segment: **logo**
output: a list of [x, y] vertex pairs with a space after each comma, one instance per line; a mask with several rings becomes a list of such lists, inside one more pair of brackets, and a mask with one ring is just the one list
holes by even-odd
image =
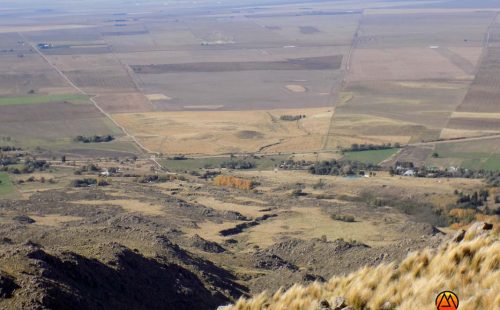
[[439, 310], [457, 310], [459, 305], [459, 300], [457, 296], [454, 292], [448, 291], [442, 291], [444, 292], [439, 293], [435, 301], [436, 308]]

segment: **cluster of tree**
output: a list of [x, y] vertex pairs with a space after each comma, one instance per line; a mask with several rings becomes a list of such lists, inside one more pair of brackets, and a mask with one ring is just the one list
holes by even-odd
[[80, 187], [99, 186], [105, 186], [109, 185], [109, 182], [107, 180], [101, 179], [89, 178], [85, 178], [83, 179], [76, 179], [71, 182], [71, 185], [74, 187]]
[[114, 137], [111, 135], [106, 135], [98, 136], [100, 135], [88, 136], [83, 136], [79, 135], [74, 139], [76, 142], [87, 143], [96, 143], [109, 142], [114, 140]]
[[200, 173], [197, 171], [190, 171], [190, 175], [199, 177], [201, 179], [206, 179], [204, 180], [212, 179], [218, 175], [222, 174], [221, 173], [220, 171], [208, 170], [206, 170], [202, 172], [204, 173]]
[[241, 159], [230, 159], [232, 160], [222, 162], [220, 165], [220, 168], [237, 169], [251, 169], [256, 167], [256, 163], [247, 160]]
[[395, 165], [389, 168], [389, 173], [392, 175], [404, 175], [408, 170], [412, 170], [414, 172], [414, 176], [418, 177], [441, 178], [470, 178], [479, 179], [484, 178], [491, 186], [500, 186], [500, 172], [481, 169], [477, 170], [468, 169], [459, 167], [455, 167], [442, 169], [434, 167], [415, 167], [412, 162], [401, 162], [397, 161]]
[[346, 215], [332, 214], [331, 217], [334, 220], [345, 222], [355, 222], [355, 217], [351, 215]]
[[3, 171], [7, 170], [7, 168], [6, 166], [19, 164], [18, 163], [20, 162], [19, 156], [14, 155], [8, 156], [10, 155], [0, 154], [0, 166], [4, 167]]
[[167, 159], [174, 160], [185, 160], [187, 159], [185, 155], [176, 155], [171, 157], [170, 157]]
[[5, 152], [22, 151], [22, 149], [17, 147], [11, 146], [0, 146], [0, 151]]
[[295, 121], [299, 120], [303, 118], [306, 118], [306, 115], [281, 115], [280, 118], [280, 120], [285, 121]]
[[304, 161], [305, 160], [296, 161], [289, 159], [288, 160], [282, 161], [279, 166], [279, 168], [287, 170], [304, 170], [309, 168], [312, 164], [312, 163]]
[[141, 183], [164, 183], [170, 180], [171, 179], [167, 176], [159, 175], [146, 175], [138, 178], [137, 178], [136, 182]]
[[473, 192], [472, 194], [464, 194], [463, 192], [459, 192], [455, 191], [455, 193], [458, 197], [456, 202], [456, 206], [457, 208], [468, 209], [476, 209], [484, 205], [488, 200], [489, 195], [489, 191], [487, 190], [481, 189], [483, 190]]
[[367, 171], [379, 170], [381, 168], [379, 166], [367, 163], [364, 163], [356, 161], [343, 161], [332, 160], [328, 161], [322, 161], [314, 164], [309, 167], [309, 172], [313, 174], [320, 175], [341, 175], [343, 176], [360, 174], [358, 175], [364, 175], [366, 170]]
[[55, 184], [57, 182], [52, 178], [51, 178], [47, 180], [46, 179], [45, 177], [39, 177], [41, 178], [37, 180], [34, 176], [32, 176], [25, 180], [23, 180], [21, 179], [17, 181], [18, 184], [29, 183], [37, 182], [37, 181], [41, 183], [45, 183], [47, 182], [51, 184]]
[[491, 186], [498, 187], [500, 186], [500, 172], [498, 171], [496, 172], [490, 172], [486, 177], [486, 183]]
[[21, 174], [32, 173], [36, 171], [44, 171], [50, 168], [50, 164], [45, 160], [30, 159], [26, 159], [23, 164], [22, 167], [18, 168], [8, 169], [8, 171], [14, 174]]
[[354, 143], [356, 144], [352, 144], [350, 148], [343, 148], [342, 151], [345, 152], [354, 152], [363, 151], [376, 150], [380, 150], [396, 148], [400, 148], [400, 144], [396, 143], [393, 145], [390, 143], [378, 145], [370, 144], [360, 144]]
[[97, 173], [101, 171], [102, 170], [98, 165], [94, 164], [89, 164], [81, 167], [74, 172], [75, 175], [80, 175], [84, 173]]

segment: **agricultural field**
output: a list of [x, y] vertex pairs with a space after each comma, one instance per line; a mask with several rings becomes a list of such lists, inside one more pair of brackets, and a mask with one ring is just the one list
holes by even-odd
[[459, 166], [470, 169], [483, 169], [495, 171], [500, 170], [500, 139], [489, 139], [486, 140], [438, 144], [433, 151], [438, 154], [439, 158], [433, 158], [429, 156], [427, 163], [431, 165], [450, 167], [451, 166], [459, 167]]
[[[486, 58], [482, 59], [485, 37], [493, 20], [497, 16], [492, 12], [456, 12], [436, 11], [429, 15], [417, 10], [388, 10], [371, 10], [363, 16], [350, 60], [347, 65], [346, 84], [343, 94], [348, 94], [348, 100], [341, 99], [338, 103], [327, 139], [326, 148], [332, 148], [349, 145], [349, 143], [376, 143], [394, 141], [394, 136], [400, 136], [397, 140], [403, 143], [416, 143], [435, 140], [476, 136], [495, 133], [500, 129], [500, 125], [493, 116], [465, 115], [457, 112], [468, 112], [463, 108], [474, 89], [474, 84], [485, 85], [492, 82], [477, 82], [482, 70], [494, 70], [492, 65], [488, 63], [494, 52], [486, 52]], [[438, 23], [440, 31], [435, 31]], [[441, 20], [446, 20], [446, 24], [442, 24]]]
[[210, 157], [196, 158], [174, 159], [168, 159], [162, 160], [162, 164], [167, 170], [178, 172], [182, 172], [199, 171], [205, 169], [220, 168], [221, 164], [233, 161], [237, 161], [240, 159], [251, 163], [255, 165], [251, 170], [272, 170], [278, 167], [281, 163], [281, 162], [290, 158], [290, 156], [284, 155], [280, 156], [276, 155], [274, 156], [266, 156], [243, 158], [232, 158], [227, 156], [223, 157]]
[[372, 150], [368, 151], [350, 152], [345, 152], [343, 159], [362, 162], [365, 163], [378, 164], [385, 160], [389, 158], [400, 150], [398, 149], [387, 149], [383, 150]]
[[72, 94], [63, 94], [59, 95], [32, 96], [16, 97], [0, 97], [0, 106], [9, 105], [28, 105], [49, 103], [53, 102], [70, 101], [75, 102], [82, 101], [87, 102], [88, 97], [84, 95]]
[[[211, 310], [266, 291], [328, 281], [333, 276], [397, 267], [408, 254], [417, 250], [422, 259], [452, 237], [458, 248], [470, 241], [459, 233], [473, 224], [478, 233], [499, 232], [500, 170], [500, 12], [500, 0], [331, 0], [307, 1], [285, 0], [146, 0], [46, 0], [0, 0], [0, 271], [0, 309], [70, 308]], [[366, 292], [351, 291], [345, 300], [358, 300], [352, 309], [362, 309]], [[315, 308], [341, 309], [337, 297], [314, 304]], [[393, 309], [401, 305], [387, 303], [378, 295], [376, 308]], [[481, 287], [483, 295], [494, 295], [494, 288]]]
[[[327, 130], [333, 111], [327, 108], [255, 111], [195, 112], [167, 112], [114, 114], [113, 118], [117, 120], [120, 125], [126, 128], [146, 146], [154, 151], [165, 154], [213, 155], [235, 153], [250, 153], [309, 152], [320, 150], [323, 142], [323, 133]], [[286, 121], [279, 119], [283, 115], [305, 115], [306, 117], [296, 121]]]

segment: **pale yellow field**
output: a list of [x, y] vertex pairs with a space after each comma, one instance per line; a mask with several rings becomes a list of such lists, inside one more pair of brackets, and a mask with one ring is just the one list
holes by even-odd
[[341, 238], [345, 239], [362, 240], [367, 243], [373, 245], [377, 244], [382, 245], [388, 242], [398, 239], [398, 235], [388, 230], [382, 230], [371, 222], [367, 221], [348, 223], [333, 220], [318, 208], [292, 208], [286, 215], [282, 215], [275, 219], [271, 219], [263, 223], [248, 230], [248, 244], [256, 244], [262, 247], [270, 246], [276, 242], [280, 236], [294, 236], [298, 238], [307, 240], [313, 238], [319, 238], [324, 235], [330, 240], [335, 240]]
[[349, 76], [349, 81], [361, 81], [400, 80], [437, 79], [437, 78], [448, 79], [470, 80], [473, 77], [468, 75], [435, 50], [428, 48], [395, 48], [391, 49], [356, 49], [353, 54], [352, 69]]
[[[328, 108], [313, 108], [315, 109], [254, 111], [237, 111], [169, 112], [113, 114], [114, 119], [134, 135], [147, 147], [155, 151], [167, 154], [205, 154], [210, 155], [228, 153], [261, 152], [265, 153], [278, 152], [290, 152], [313, 151], [321, 149], [324, 137], [328, 129], [333, 110]], [[306, 115], [306, 118], [296, 121], [280, 121], [279, 116], [286, 115]]]
[[297, 93], [302, 93], [307, 91], [307, 90], [304, 86], [300, 85], [290, 84], [292, 85], [286, 85], [286, 89], [292, 92]]
[[164, 94], [149, 94], [145, 96], [152, 101], [166, 100], [170, 100], [173, 99], [169, 97]]
[[411, 138], [411, 132], [407, 131], [409, 135], [395, 135], [392, 133], [402, 133], [405, 126], [412, 126], [413, 124], [382, 117], [378, 117], [371, 115], [360, 114], [342, 115], [335, 114], [333, 130], [334, 134], [328, 137], [327, 147], [331, 148], [351, 146], [354, 143], [372, 143], [376, 144], [393, 143], [397, 142], [404, 144], [409, 142]]
[[500, 113], [485, 113], [467, 112], [453, 112], [451, 116], [453, 118], [469, 118], [488, 119], [500, 119]]
[[467, 87], [465, 84], [451, 83], [443, 83], [435, 82], [437, 83], [423, 82], [411, 82], [405, 81], [407, 82], [395, 82], [396, 85], [408, 88], [419, 89], [435, 89], [456, 90], [463, 89]]
[[60, 225], [64, 223], [81, 220], [83, 219], [83, 217], [67, 216], [59, 215], [55, 214], [51, 214], [51, 215], [38, 216], [34, 215], [30, 215], [28, 216], [37, 222], [35, 224], [46, 226], [51, 226], [55, 227]]
[[441, 131], [440, 138], [443, 139], [449, 139], [467, 137], [475, 137], [484, 135], [488, 133], [489, 132], [473, 130], [452, 129], [448, 128], [445, 128]]

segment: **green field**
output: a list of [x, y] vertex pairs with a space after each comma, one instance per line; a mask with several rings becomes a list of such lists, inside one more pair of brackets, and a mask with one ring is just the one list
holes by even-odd
[[377, 150], [362, 151], [354, 152], [345, 152], [343, 159], [362, 162], [365, 163], [377, 164], [388, 158], [397, 152], [400, 149], [394, 148], [391, 149]]
[[429, 158], [426, 164], [442, 167], [454, 166], [477, 170], [478, 169], [483, 169], [493, 171], [500, 171], [500, 150], [499, 146], [500, 139], [493, 139], [495, 140], [475, 141], [451, 143], [437, 145], [435, 151], [439, 154], [439, 158]]
[[7, 173], [0, 172], [0, 197], [6, 196], [14, 191], [14, 187]]
[[88, 96], [80, 94], [61, 94], [59, 95], [35, 95], [31, 96], [11, 97], [0, 97], [0, 106], [11, 105], [27, 105], [48, 103], [52, 102], [71, 101], [76, 101], [87, 100]]
[[[226, 156], [224, 157], [213, 157], [190, 159], [180, 160], [166, 159], [162, 160], [162, 164], [168, 169], [172, 171], [180, 172], [187, 171], [193, 171], [204, 168], [219, 168], [221, 163], [229, 161], [230, 157]], [[287, 156], [267, 156], [262, 158], [254, 159], [244, 159], [254, 163], [255, 163], [256, 167], [252, 170], [271, 170], [277, 167], [282, 161], [287, 159]]]

